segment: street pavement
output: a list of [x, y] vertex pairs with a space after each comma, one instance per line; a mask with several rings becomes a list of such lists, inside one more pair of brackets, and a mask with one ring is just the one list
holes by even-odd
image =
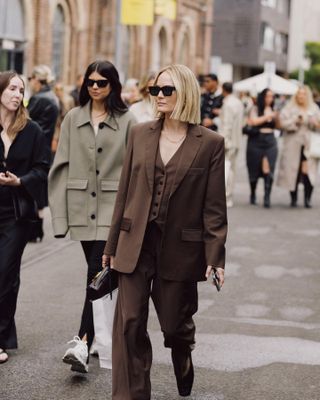
[[[227, 247], [226, 282], [220, 294], [208, 283], [199, 283], [199, 310], [195, 318], [197, 327], [196, 348], [193, 353], [195, 369], [195, 383], [191, 400], [320, 400], [320, 305], [319, 301], [320, 281], [320, 189], [315, 190], [312, 209], [307, 210], [300, 205], [297, 209], [289, 209], [289, 196], [285, 190], [274, 187], [272, 195], [272, 209], [264, 209], [261, 205], [263, 193], [261, 181], [258, 188], [259, 206], [250, 206], [246, 171], [243, 151], [238, 164], [239, 169], [234, 198], [235, 206], [229, 210], [229, 233]], [[85, 375], [70, 372], [69, 367], [61, 361], [68, 342], [77, 333], [84, 296], [86, 267], [80, 244], [66, 239], [54, 240], [51, 229], [49, 210], [45, 210], [45, 238], [41, 244], [29, 244], [24, 254], [21, 277], [21, 288], [16, 318], [19, 338], [19, 350], [10, 352], [10, 361], [0, 366], [0, 400], [98, 400], [111, 399], [111, 371], [100, 368], [97, 358], [91, 358], [89, 373]], [[164, 348], [154, 309], [150, 308], [149, 331], [153, 345], [154, 359], [152, 370], [152, 400], [175, 400], [180, 398], [177, 393], [169, 350]], [[299, 198], [302, 204], [302, 187]]]

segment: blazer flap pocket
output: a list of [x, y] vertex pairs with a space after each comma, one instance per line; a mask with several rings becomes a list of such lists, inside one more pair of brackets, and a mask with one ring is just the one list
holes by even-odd
[[189, 168], [187, 172], [187, 175], [201, 175], [204, 171], [205, 168]]
[[104, 191], [117, 191], [119, 186], [119, 182], [118, 181], [106, 180], [101, 180], [101, 190]]
[[183, 229], [181, 235], [181, 239], [184, 241], [203, 241], [203, 231], [200, 229]]
[[132, 222], [131, 219], [125, 218], [123, 218], [121, 222], [120, 229], [121, 230], [127, 231], [128, 232], [130, 231]]
[[70, 189], [83, 190], [87, 189], [88, 184], [88, 180], [86, 179], [69, 179], [67, 182], [67, 189]]

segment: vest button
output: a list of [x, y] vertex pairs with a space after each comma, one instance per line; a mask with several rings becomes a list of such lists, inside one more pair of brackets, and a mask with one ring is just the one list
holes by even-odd
[[100, 147], [97, 149], [98, 153], [101, 153], [103, 149]]
[[91, 217], [92, 221], [93, 220], [96, 218], [95, 214], [92, 214]]
[[92, 197], [96, 197], [96, 193], [94, 192], [92, 192], [91, 195]]

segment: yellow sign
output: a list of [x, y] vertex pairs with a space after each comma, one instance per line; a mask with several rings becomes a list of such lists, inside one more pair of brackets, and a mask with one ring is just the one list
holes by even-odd
[[155, 8], [155, 12], [157, 15], [161, 15], [171, 20], [175, 20], [176, 19], [177, 7], [176, 0], [155, 0], [156, 3]]
[[128, 25], [152, 25], [154, 20], [154, 0], [122, 0], [121, 17], [121, 24]]

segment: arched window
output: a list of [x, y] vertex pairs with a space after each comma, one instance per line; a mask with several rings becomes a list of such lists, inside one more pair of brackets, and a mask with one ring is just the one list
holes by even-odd
[[58, 5], [55, 10], [53, 22], [53, 34], [52, 57], [52, 68], [55, 76], [57, 80], [62, 78], [63, 74], [64, 56], [65, 31], [65, 18], [64, 11], [61, 5]]
[[189, 36], [186, 31], [183, 35], [182, 42], [181, 40], [180, 50], [178, 56], [178, 62], [181, 64], [188, 65], [188, 64], [190, 61], [190, 41]]
[[24, 19], [23, 14], [24, 16], [21, 0], [0, 0], [0, 71], [11, 69], [15, 69], [19, 73], [23, 73], [23, 47], [25, 40]]
[[159, 33], [159, 41], [160, 47], [159, 56], [160, 54], [159, 66], [160, 68], [166, 65], [167, 64], [168, 52], [168, 41], [166, 32], [164, 28], [161, 28], [160, 32]]
[[157, 71], [168, 63], [168, 42], [167, 35], [166, 31], [164, 27], [162, 27], [159, 32], [158, 37], [158, 39], [155, 44], [154, 49], [153, 60], [153, 64], [152, 69], [156, 71]]

